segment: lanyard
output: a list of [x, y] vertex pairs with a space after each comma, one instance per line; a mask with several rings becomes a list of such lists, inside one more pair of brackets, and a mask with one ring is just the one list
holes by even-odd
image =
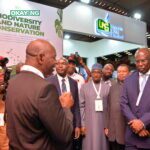
[[92, 82], [93, 86], [95, 91], [97, 95], [97, 99], [100, 99], [100, 95], [101, 87], [101, 81], [99, 85], [99, 90], [97, 90], [95, 85], [93, 81]]

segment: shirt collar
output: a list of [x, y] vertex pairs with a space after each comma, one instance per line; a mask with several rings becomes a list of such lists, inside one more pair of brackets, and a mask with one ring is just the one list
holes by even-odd
[[139, 72], [139, 76], [143, 76], [144, 75], [149, 76], [150, 74], [150, 68], [148, 72], [144, 74]]
[[61, 79], [65, 79], [66, 82], [68, 79], [68, 77], [67, 76], [63, 77], [58, 74], [57, 73], [58, 80], [61, 81], [63, 80]]
[[32, 66], [28, 65], [24, 65], [21, 67], [21, 71], [27, 71], [32, 72], [41, 77], [42, 78], [44, 78], [44, 76], [42, 72], [36, 68]]

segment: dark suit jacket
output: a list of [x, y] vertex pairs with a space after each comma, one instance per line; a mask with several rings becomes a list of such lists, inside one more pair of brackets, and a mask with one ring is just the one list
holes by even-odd
[[117, 143], [121, 144], [125, 144], [125, 119], [121, 111], [120, 104], [120, 98], [123, 84], [121, 84], [121, 83], [117, 81], [117, 82], [113, 84], [110, 88], [109, 96], [108, 97], [108, 125], [109, 133], [108, 138], [109, 136], [109, 141], [113, 141], [111, 142], [117, 141]]
[[[144, 89], [144, 91], [140, 101], [139, 106], [136, 106], [136, 102], [138, 97], [139, 91], [139, 74], [136, 70], [136, 72], [132, 73], [125, 81], [121, 98], [121, 108], [123, 113], [127, 120], [128, 121], [129, 121], [136, 118], [141, 119], [147, 129], [150, 129], [150, 77], [149, 77]], [[141, 137], [140, 137], [134, 133], [132, 131], [129, 126], [127, 126], [126, 135], [126, 144], [130, 144], [135, 145], [139, 148], [149, 148], [150, 150], [150, 137], [145, 138]]]
[[[81, 127], [81, 119], [79, 107], [79, 103], [78, 90], [77, 82], [71, 78], [69, 77], [68, 76], [70, 86], [70, 90], [74, 100], [74, 104], [71, 110], [73, 114], [73, 122], [74, 128], [77, 127]], [[61, 91], [59, 83], [57, 76], [58, 75], [53, 75], [55, 76], [51, 76], [47, 78], [47, 82], [48, 80], [51, 84], [55, 85], [58, 91], [59, 95], [61, 95]]]
[[24, 71], [14, 77], [10, 80], [8, 88], [6, 104], [7, 118], [7, 129], [8, 135], [10, 142], [10, 149], [15, 150], [65, 150], [68, 143], [70, 143], [72, 135], [72, 122], [66, 119], [65, 114], [58, 99], [58, 94], [56, 88], [52, 85], [51, 85], [46, 81], [37, 75], [31, 72]]

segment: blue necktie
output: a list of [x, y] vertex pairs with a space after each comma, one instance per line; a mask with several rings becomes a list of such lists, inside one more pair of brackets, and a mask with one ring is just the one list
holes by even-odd
[[62, 93], [67, 92], [67, 90], [66, 86], [65, 79], [62, 79]]

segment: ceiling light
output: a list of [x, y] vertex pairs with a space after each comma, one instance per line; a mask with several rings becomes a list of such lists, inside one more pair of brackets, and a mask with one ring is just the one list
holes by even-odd
[[103, 3], [101, 2], [98, 4], [101, 5]]
[[141, 14], [139, 13], [135, 13], [134, 16], [135, 19], [141, 19]]
[[66, 39], [70, 39], [70, 36], [71, 35], [67, 34], [63, 37]]
[[107, 60], [109, 58], [103, 57], [102, 58], [102, 59]]
[[102, 6], [102, 7], [106, 5], [105, 2]]
[[86, 3], [86, 4], [90, 3], [90, 0], [81, 0], [81, 2]]

